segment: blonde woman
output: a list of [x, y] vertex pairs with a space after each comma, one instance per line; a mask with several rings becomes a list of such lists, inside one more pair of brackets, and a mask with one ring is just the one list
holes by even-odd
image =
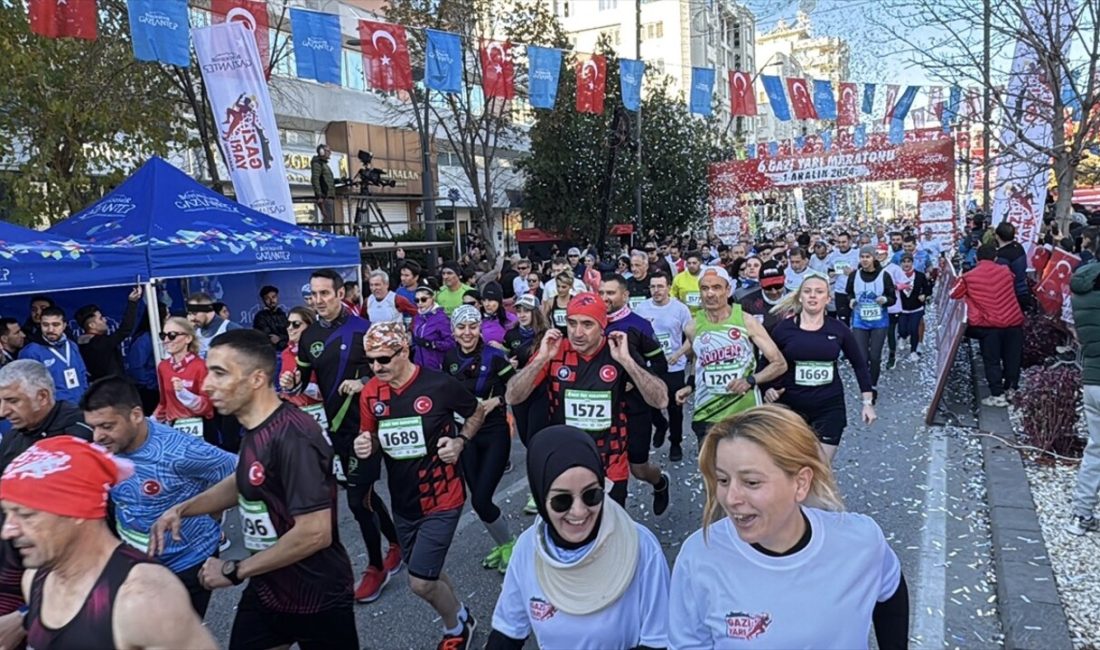
[[872, 623], [879, 649], [908, 647], [908, 592], [897, 556], [886, 542], [879, 526], [869, 517], [845, 512], [830, 466], [822, 460], [814, 433], [796, 413], [778, 405], [768, 405], [741, 412], [711, 427], [698, 456], [705, 487], [704, 527], [683, 544], [673, 570], [669, 602], [669, 648], [866, 648]]
[[212, 444], [217, 444], [215, 427], [210, 426], [214, 413], [209, 397], [201, 390], [207, 374], [207, 368], [203, 359], [199, 356], [200, 344], [193, 325], [184, 317], [170, 317], [166, 321], [160, 335], [167, 357], [158, 364], [157, 373], [160, 399], [153, 415], [154, 419], [197, 437], [204, 438]]
[[557, 292], [552, 299], [545, 301], [542, 306], [543, 312], [550, 324], [566, 335], [566, 311], [573, 294], [573, 276], [569, 271], [564, 271], [555, 277]]

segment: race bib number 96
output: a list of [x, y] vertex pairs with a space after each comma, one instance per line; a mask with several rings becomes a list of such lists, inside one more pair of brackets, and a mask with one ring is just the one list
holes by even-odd
[[409, 460], [423, 457], [428, 455], [421, 416], [403, 418], [387, 419], [379, 422], [378, 436], [382, 447], [385, 453], [395, 460]]
[[239, 511], [245, 548], [252, 552], [262, 551], [274, 545], [279, 539], [269, 514], [267, 506], [263, 501], [250, 501], [239, 496]]

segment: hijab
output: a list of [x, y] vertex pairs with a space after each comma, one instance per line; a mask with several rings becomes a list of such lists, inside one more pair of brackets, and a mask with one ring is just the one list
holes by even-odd
[[556, 425], [540, 430], [529, 442], [526, 461], [529, 486], [540, 516], [547, 524], [547, 531], [553, 543], [560, 548], [567, 550], [581, 548], [594, 540], [598, 534], [603, 515], [603, 508], [588, 538], [578, 543], [568, 542], [560, 536], [552, 524], [546, 504], [550, 489], [554, 481], [566, 471], [574, 467], [583, 467], [593, 472], [602, 486], [604, 479], [603, 464], [591, 435], [568, 425]]

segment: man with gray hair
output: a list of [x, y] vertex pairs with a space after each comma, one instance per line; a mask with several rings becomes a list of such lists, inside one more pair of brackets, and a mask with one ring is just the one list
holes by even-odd
[[388, 274], [382, 270], [376, 270], [369, 273], [368, 282], [370, 296], [365, 298], [366, 316], [370, 323], [387, 322], [405, 322], [406, 317], [409, 321], [418, 314], [416, 306], [406, 298], [390, 291], [389, 278]]
[[0, 368], [0, 418], [8, 420], [13, 427], [0, 438], [0, 472], [4, 469], [11, 461], [41, 439], [58, 435], [71, 435], [88, 441], [92, 441], [92, 430], [84, 423], [83, 414], [76, 404], [55, 400], [53, 378], [43, 364], [37, 360], [23, 359], [14, 361]]

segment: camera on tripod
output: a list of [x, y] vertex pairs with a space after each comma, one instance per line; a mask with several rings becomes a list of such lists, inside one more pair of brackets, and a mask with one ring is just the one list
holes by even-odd
[[359, 149], [357, 157], [363, 166], [356, 174], [356, 181], [360, 183], [364, 186], [389, 187], [395, 187], [397, 181], [390, 179], [381, 178], [387, 174], [383, 169], [372, 167], [373, 154], [369, 151]]

